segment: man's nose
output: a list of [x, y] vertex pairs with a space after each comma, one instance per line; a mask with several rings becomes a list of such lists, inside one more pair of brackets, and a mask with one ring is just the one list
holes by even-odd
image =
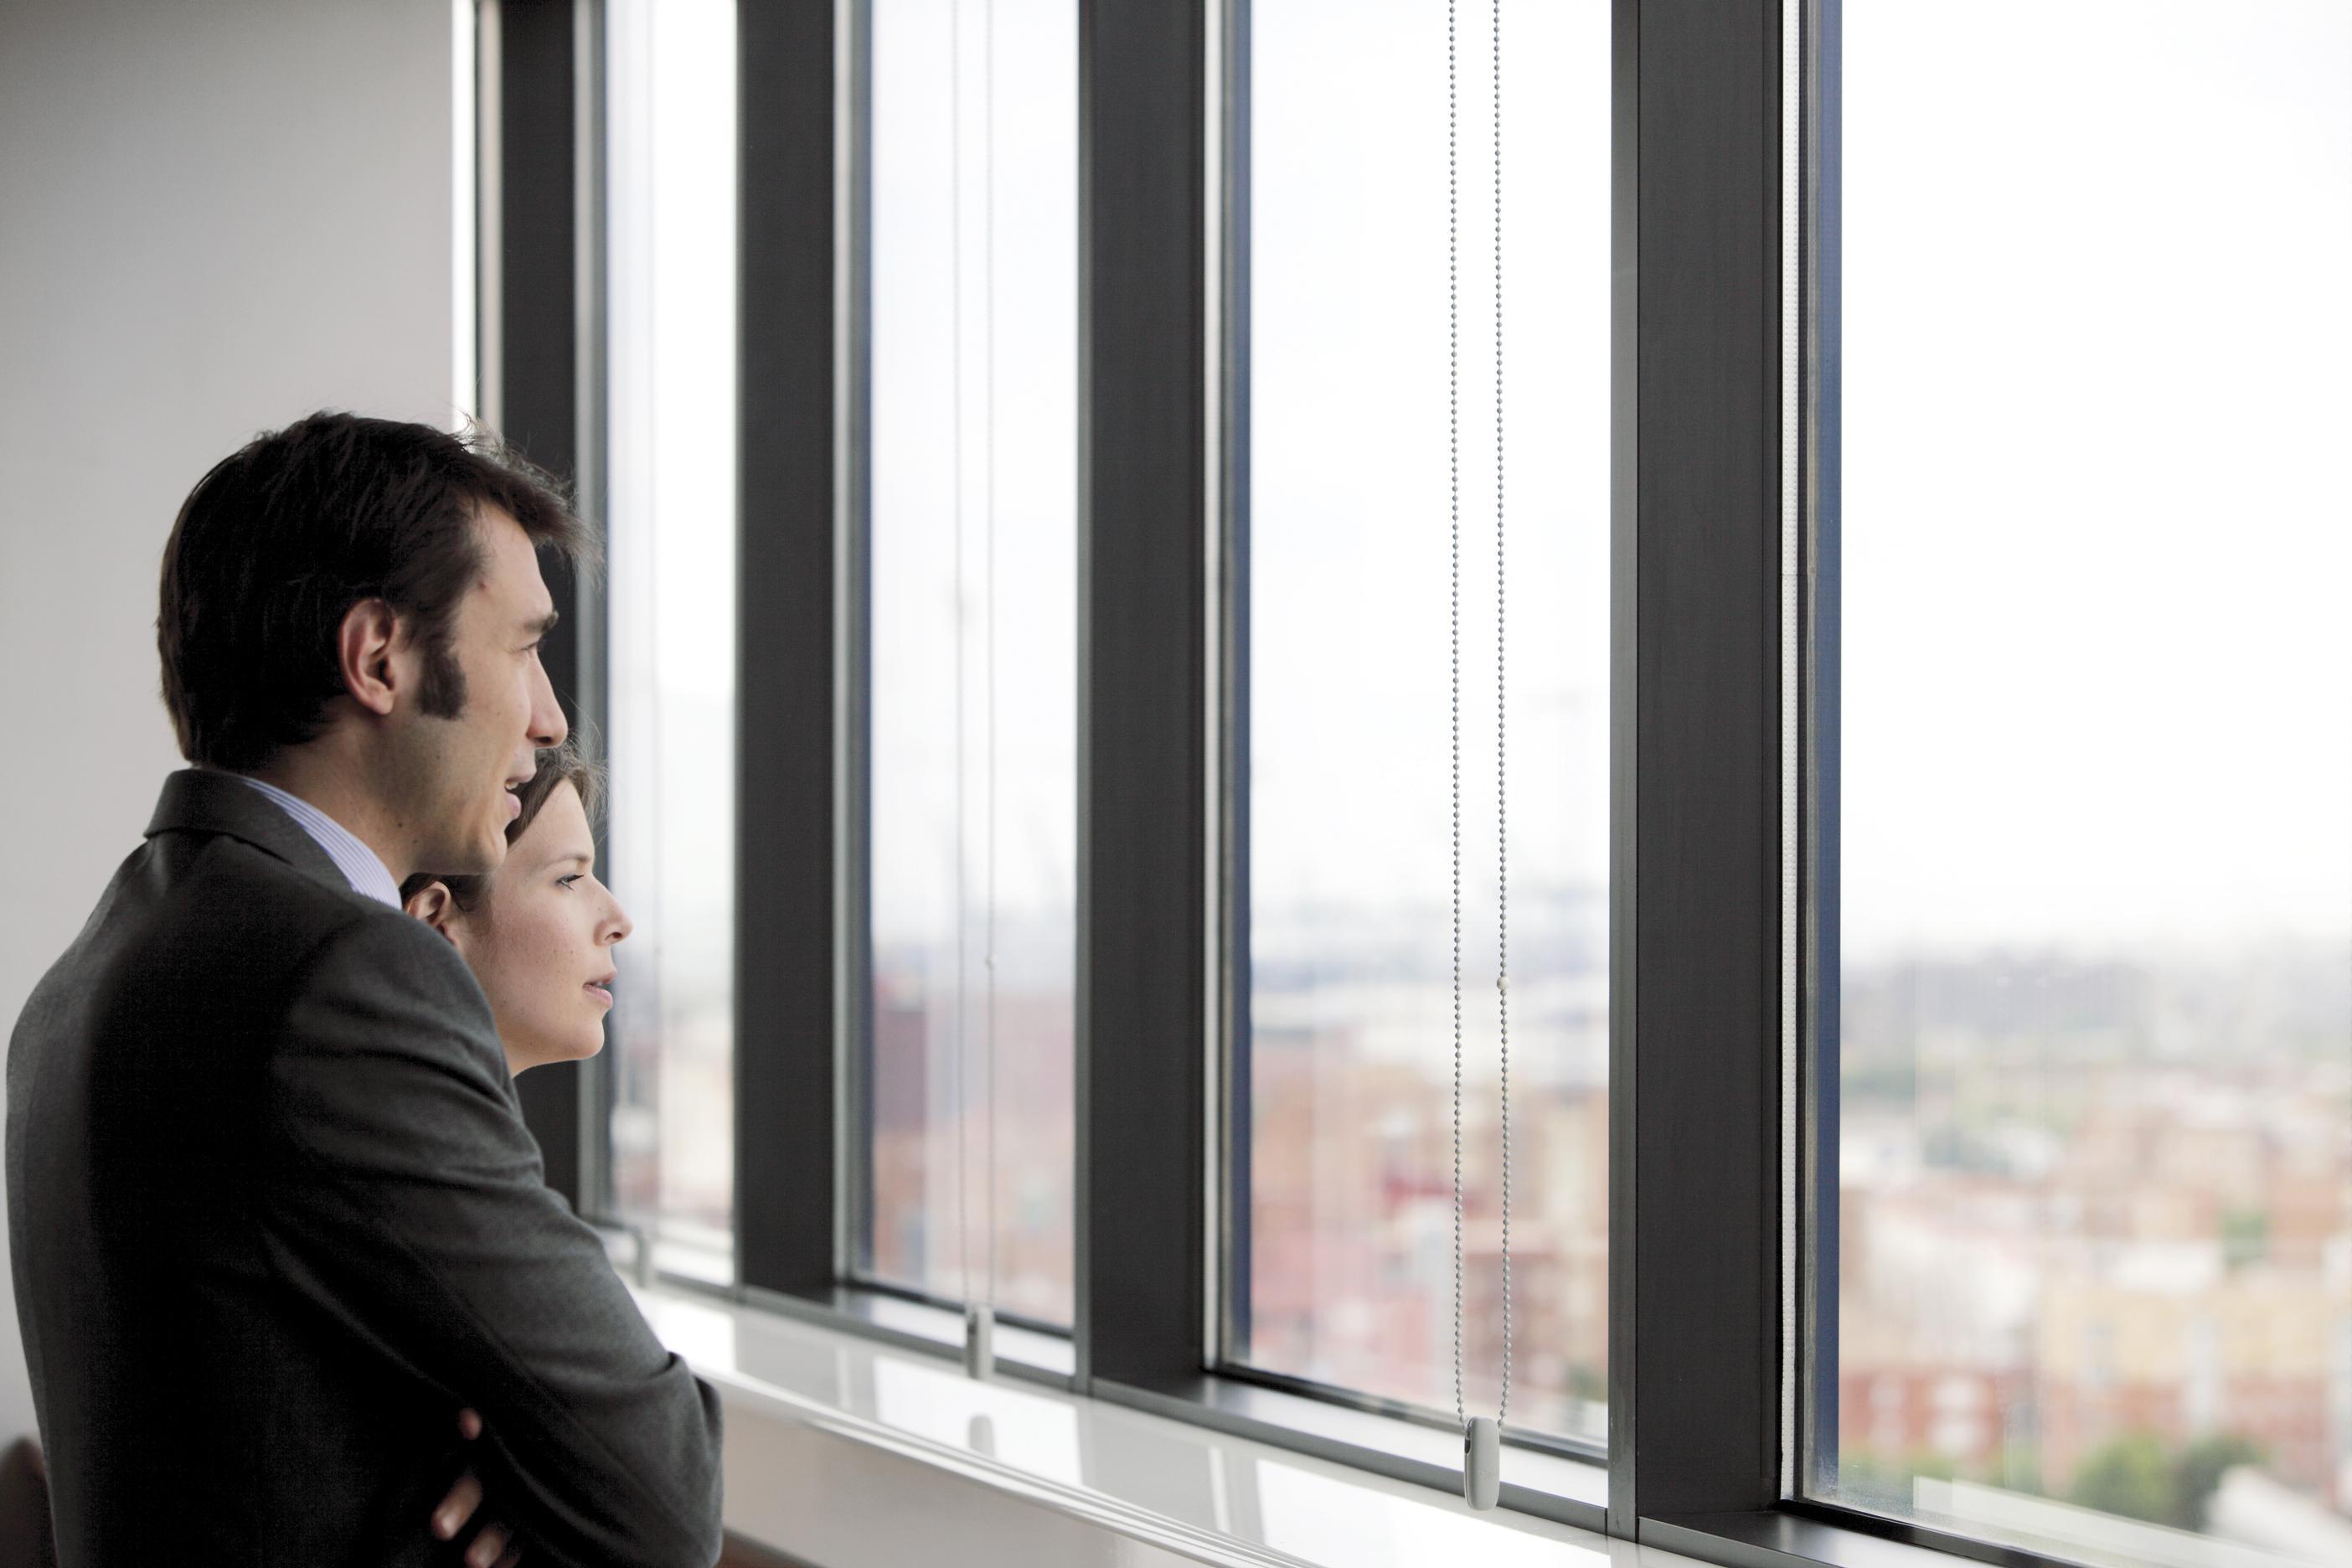
[[536, 749], [547, 749], [561, 745], [568, 736], [568, 725], [543, 666], [535, 658], [532, 662], [532, 679], [530, 739]]

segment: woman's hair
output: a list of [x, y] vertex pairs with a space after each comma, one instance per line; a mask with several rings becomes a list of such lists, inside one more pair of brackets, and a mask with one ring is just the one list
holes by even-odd
[[[522, 805], [519, 816], [507, 826], [505, 835], [509, 847], [519, 840], [559, 785], [569, 783], [576, 791], [593, 824], [601, 807], [604, 770], [583, 756], [572, 742], [537, 752], [537, 767], [531, 778], [516, 791]], [[488, 889], [488, 874], [446, 875], [421, 872], [412, 875], [399, 889], [403, 902], [436, 881], [449, 888], [453, 903], [463, 912], [478, 910]]]

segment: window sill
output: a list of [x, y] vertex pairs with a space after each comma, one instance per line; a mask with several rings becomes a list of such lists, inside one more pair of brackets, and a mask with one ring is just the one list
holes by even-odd
[[[819, 1435], [886, 1462], [914, 1461], [971, 1499], [971, 1482], [1051, 1516], [1054, 1529], [1085, 1526], [1107, 1542], [1101, 1563], [1161, 1560], [1118, 1556], [1138, 1542], [1172, 1559], [1227, 1565], [1475, 1563], [1510, 1568], [1595, 1568], [1612, 1552], [1604, 1536], [1516, 1508], [1474, 1515], [1449, 1489], [1459, 1483], [1438, 1452], [1459, 1453], [1447, 1434], [1247, 1384], [1171, 1391], [1110, 1389], [1091, 1400], [1067, 1391], [1068, 1375], [1032, 1366], [1033, 1382], [970, 1380], [949, 1362], [929, 1325], [863, 1321], [854, 1329], [813, 1321], [824, 1307], [810, 1301], [734, 1303], [672, 1283], [657, 1283], [636, 1293], [656, 1333], [720, 1392], [730, 1415], [730, 1528], [780, 1551], [827, 1564], [892, 1561], [864, 1518], [850, 1531], [835, 1516], [854, 1506], [834, 1492], [835, 1509], [790, 1509], [765, 1468], [751, 1481], [759, 1427]], [[1263, 1438], [1274, 1419], [1325, 1415], [1281, 1446]], [[1596, 1467], [1513, 1450], [1506, 1469], [1528, 1463], [1600, 1472]], [[824, 1551], [801, 1531], [842, 1531]], [[1398, 1429], [1378, 1443], [1363, 1424]], [[940, 1500], [949, 1516], [978, 1504]], [[951, 1319], [938, 1309], [898, 1301], [898, 1306]]]
[[[906, 1348], [961, 1356], [963, 1328], [959, 1312], [887, 1292], [839, 1286], [820, 1291], [788, 1293], [737, 1285], [732, 1257], [713, 1248], [680, 1247], [647, 1231], [601, 1221], [595, 1226], [615, 1268], [640, 1293], [663, 1290], [727, 1306], [744, 1305], [825, 1328], [845, 1329]], [[999, 1371], [1007, 1376], [1068, 1388], [1075, 1374], [1075, 1350], [1068, 1338], [999, 1320], [993, 1336]]]
[[[1601, 1466], [1530, 1448], [1507, 1449], [1502, 1510], [1475, 1515], [1459, 1500], [1459, 1443], [1447, 1431], [1234, 1378], [1203, 1375], [1150, 1387], [1097, 1381], [1091, 1398], [1073, 1392], [1074, 1350], [1067, 1339], [1010, 1324], [997, 1327], [1000, 1379], [978, 1383], [961, 1374], [960, 1314], [889, 1294], [843, 1288], [807, 1295], [741, 1290], [667, 1273], [632, 1289], [657, 1334], [719, 1391], [730, 1415], [782, 1422], [906, 1461], [1189, 1562], [1250, 1566], [1474, 1561], [1515, 1568], [1598, 1568], [1597, 1552], [1619, 1568], [1706, 1563], [1734, 1568], [1948, 1568], [1975, 1560], [2011, 1568], [2072, 1568], [2058, 1559], [1978, 1542], [1903, 1540], [1789, 1510], [1643, 1518], [1640, 1545], [1605, 1539], [1607, 1473]], [[731, 1485], [729, 1528], [783, 1552], [808, 1551], [772, 1521], [737, 1521]]]
[[1642, 1542], [1729, 1568], [1959, 1568], [1978, 1563], [2002, 1568], [2294, 1568], [2335, 1558], [2291, 1556], [2254, 1544], [2187, 1532], [2032, 1499], [2028, 1506], [2057, 1510], [2074, 1538], [2050, 1533], [2037, 1545], [1949, 1532], [1930, 1523], [1853, 1512], [1820, 1502], [1793, 1502], [1763, 1511], [1643, 1517], [1639, 1525]]
[[1771, 1510], [1748, 1513], [1690, 1515], [1641, 1520], [1642, 1542], [1728, 1568], [1954, 1568], [1957, 1563], [1979, 1561], [2017, 1568], [2051, 1568], [2052, 1561], [2031, 1552], [1973, 1543], [1965, 1555], [1808, 1518], [1790, 1511]]
[[[1381, 1475], [1395, 1480], [1456, 1495], [1461, 1486], [1461, 1438], [1457, 1434], [1234, 1378], [1204, 1375], [1153, 1387], [1097, 1382], [1094, 1391], [1098, 1398]], [[1517, 1447], [1506, 1447], [1501, 1503], [1507, 1509], [1597, 1533], [1606, 1529], [1607, 1472], [1602, 1466]]]

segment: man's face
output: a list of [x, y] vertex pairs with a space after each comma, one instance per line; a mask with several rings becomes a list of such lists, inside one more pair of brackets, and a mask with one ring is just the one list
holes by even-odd
[[568, 729], [539, 657], [541, 642], [554, 621], [552, 600], [540, 573], [535, 549], [520, 526], [503, 510], [488, 510], [476, 521], [484, 569], [454, 616], [449, 656], [463, 675], [464, 703], [453, 718], [413, 715], [404, 770], [413, 786], [401, 791], [419, 858], [414, 869], [444, 874], [486, 873], [498, 868], [506, 851], [505, 831], [520, 806], [510, 789], [532, 776], [535, 749], [561, 743]]

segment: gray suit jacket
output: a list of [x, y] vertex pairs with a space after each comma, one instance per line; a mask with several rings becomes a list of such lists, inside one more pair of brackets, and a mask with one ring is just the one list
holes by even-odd
[[[425, 1531], [429, 1512], [464, 1462], [475, 1462], [499, 1513], [521, 1530], [530, 1563], [708, 1566], [719, 1552], [719, 1413], [715, 1395], [656, 1341], [591, 1232], [545, 1184], [482, 993], [449, 944], [420, 923], [354, 892], [297, 823], [239, 779], [190, 769], [169, 779], [143, 845], [119, 869], [79, 937], [35, 990], [15, 1029], [7, 1066], [8, 1215], [17, 1307], [50, 1473], [60, 1561], [68, 1567], [455, 1563]], [[480, 1410], [488, 1435], [459, 1451], [456, 1411]]]

